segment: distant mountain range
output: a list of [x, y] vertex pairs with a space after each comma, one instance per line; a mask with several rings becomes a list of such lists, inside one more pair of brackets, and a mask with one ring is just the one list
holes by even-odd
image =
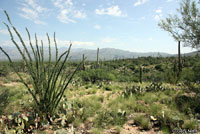
[[[150, 56], [154, 57], [158, 57], [160, 56], [164, 57], [173, 56], [177, 56], [175, 55], [166, 53], [158, 52], [146, 52], [148, 53], [132, 52], [123, 50], [112, 48], [103, 48], [99, 50], [99, 56], [100, 60], [105, 60], [122, 59], [129, 58], [146, 57]], [[83, 59], [82, 58], [83, 53], [87, 59], [88, 60], [92, 61], [96, 60], [97, 52], [97, 50], [89, 49], [77, 48], [75, 48], [71, 50], [70, 55], [70, 60], [71, 60], [75, 61]], [[19, 53], [15, 47], [4, 47], [3, 49], [10, 55], [11, 59], [16, 60], [20, 60], [21, 58], [21, 57]], [[0, 50], [0, 60], [7, 60], [7, 58]], [[59, 53], [60, 54], [69, 48], [63, 47], [58, 49]], [[44, 48], [45, 56], [46, 57], [48, 58], [48, 47]], [[55, 50], [56, 49], [52, 48], [52, 57], [56, 58], [55, 57]], [[190, 53], [185, 54], [188, 56], [190, 56], [194, 55], [198, 52], [194, 52]], [[31, 55], [33, 55], [32, 52]]]

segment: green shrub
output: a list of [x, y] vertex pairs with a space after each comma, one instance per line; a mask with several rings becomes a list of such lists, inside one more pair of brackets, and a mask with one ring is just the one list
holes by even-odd
[[121, 111], [125, 111], [128, 113], [126, 114], [132, 113], [137, 105], [136, 103], [136, 99], [135, 96], [131, 96], [127, 98], [125, 98], [121, 96], [118, 97], [110, 102], [108, 105], [111, 110], [113, 111], [117, 111], [119, 109], [123, 110]]
[[179, 110], [186, 113], [187, 114], [191, 114], [200, 113], [200, 96], [198, 95], [194, 97], [183, 95], [178, 95], [177, 97], [176, 95], [175, 102]]
[[151, 104], [159, 99], [157, 97], [154, 93], [145, 93], [144, 96], [141, 97], [141, 101], [142, 100], [147, 104]]
[[0, 65], [0, 76], [6, 77], [9, 73], [10, 72], [9, 67], [9, 65], [7, 64], [0, 63], [3, 65]]
[[164, 70], [161, 64], [159, 64], [155, 66], [155, 69], [159, 71], [163, 72]]
[[192, 68], [192, 69], [194, 72], [194, 80], [196, 81], [200, 81], [200, 62], [196, 63]]
[[91, 133], [94, 134], [101, 134], [105, 131], [101, 128], [92, 128]]
[[191, 130], [195, 130], [196, 128], [196, 122], [193, 120], [185, 120], [183, 125], [182, 128], [184, 129]]
[[133, 118], [134, 120], [134, 122], [138, 125], [142, 127], [142, 129], [147, 130], [148, 130], [152, 127], [150, 122], [149, 118], [143, 115], [137, 115]]
[[147, 106], [139, 104], [137, 104], [134, 109], [135, 112], [140, 112], [144, 113], [147, 112]]
[[195, 81], [194, 72], [191, 68], [183, 68], [181, 75], [181, 77], [182, 81], [186, 81], [193, 82]]
[[112, 87], [108, 85], [107, 85], [103, 87], [105, 88], [104, 89], [107, 91], [112, 91]]
[[83, 71], [79, 74], [83, 81], [88, 82], [96, 83], [98, 81], [111, 81], [115, 79], [115, 76], [110, 72], [106, 70], [102, 69], [91, 69], [89, 70]]
[[98, 112], [98, 116], [95, 118], [94, 123], [96, 127], [101, 128], [105, 128], [110, 126], [117, 125], [122, 126], [127, 120], [126, 115], [124, 111], [109, 111], [106, 110]]
[[80, 108], [84, 108], [84, 111], [81, 118], [82, 121], [85, 121], [90, 117], [94, 116], [101, 108], [101, 103], [102, 99], [99, 97], [95, 96], [91, 96], [91, 97], [80, 100], [77, 100], [77, 104], [78, 103], [81, 105]]
[[157, 116], [161, 115], [162, 111], [162, 105], [160, 104], [154, 104], [150, 105], [150, 115]]

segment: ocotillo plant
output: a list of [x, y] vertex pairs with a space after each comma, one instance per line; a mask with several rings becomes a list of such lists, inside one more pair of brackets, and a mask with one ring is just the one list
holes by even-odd
[[[55, 63], [51, 68], [51, 60], [52, 62], [51, 53], [51, 48], [49, 35], [47, 34], [49, 50], [48, 55], [49, 53], [49, 56], [47, 64], [45, 64], [44, 52], [43, 45], [43, 41], [41, 41], [41, 45], [39, 48], [39, 44], [35, 33], [35, 48], [32, 44], [31, 37], [29, 32], [27, 28], [26, 29], [28, 36], [29, 40], [29, 44], [31, 49], [29, 51], [23, 39], [17, 30], [13, 25], [11, 22], [9, 17], [6, 11], [4, 11], [7, 17], [10, 27], [8, 24], [4, 23], [7, 28], [11, 38], [11, 40], [16, 47], [26, 64], [27, 70], [26, 70], [29, 75], [30, 75], [33, 89], [31, 89], [27, 82], [23, 79], [22, 75], [18, 72], [14, 66], [12, 61], [8, 54], [0, 47], [0, 49], [7, 57], [15, 73], [17, 74], [21, 81], [26, 87], [32, 96], [34, 101], [36, 105], [36, 109], [39, 114], [42, 118], [47, 118], [49, 121], [49, 116], [47, 115], [53, 115], [63, 95], [74, 75], [81, 65], [80, 63], [76, 68], [71, 74], [67, 75], [63, 72], [64, 70], [64, 66], [69, 56], [70, 50], [72, 45], [71, 43], [68, 50], [67, 50], [58, 57], [58, 52], [57, 45], [54, 32], [54, 42], [56, 50], [56, 59]], [[15, 41], [13, 34], [11, 31], [11, 27], [12, 29], [19, 39], [22, 46], [25, 51], [25, 55], [22, 51], [22, 48], [19, 47], [19, 43]], [[33, 54], [33, 56], [30, 55], [31, 51]]]
[[[23, 62], [23, 71], [26, 72], [26, 63], [24, 59]], [[25, 55], [25, 50], [23, 50], [23, 54]]]
[[140, 80], [139, 78], [141, 84], [142, 82], [142, 67], [140, 65]]
[[97, 69], [99, 66], [99, 48], [97, 48]]

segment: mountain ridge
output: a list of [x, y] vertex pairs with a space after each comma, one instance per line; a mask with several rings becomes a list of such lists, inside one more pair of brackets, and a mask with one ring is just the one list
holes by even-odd
[[[163, 57], [176, 56], [176, 54], [170, 54], [162, 52], [132, 52], [130, 51], [113, 48], [101, 48], [99, 52], [99, 56], [100, 60], [107, 60], [120, 59], [131, 58], [146, 57], [150, 56], [153, 57]], [[81, 60], [83, 53], [87, 59], [87, 60], [92, 61], [96, 60], [97, 52], [98, 51], [93, 49], [77, 48], [72, 48], [70, 52], [70, 60], [75, 61]], [[4, 50], [10, 55], [11, 59], [16, 60], [20, 60], [22, 59], [19, 53], [15, 47], [3, 47]], [[59, 54], [63, 53], [63, 52], [69, 48], [65, 47], [60, 47], [62, 48], [58, 48]], [[7, 60], [7, 57], [2, 53], [0, 53], [0, 60]], [[48, 47], [44, 47], [45, 57], [48, 57]], [[55, 57], [55, 48], [54, 50], [52, 46], [52, 57]], [[191, 54], [192, 54], [196, 52], [192, 52]], [[33, 56], [32, 52], [31, 55]], [[189, 55], [191, 55], [190, 54], [186, 54]], [[30, 49], [29, 47], [28, 49]]]

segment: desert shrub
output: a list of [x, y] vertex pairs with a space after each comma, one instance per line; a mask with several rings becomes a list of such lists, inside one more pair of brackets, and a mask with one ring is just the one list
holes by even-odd
[[188, 130], [195, 130], [196, 128], [196, 122], [195, 121], [191, 119], [192, 120], [185, 120], [183, 125], [182, 128]]
[[[160, 91], [158, 94], [158, 99], [161, 104], [166, 104], [170, 105], [173, 101], [173, 97], [172, 99], [173, 96], [169, 96], [164, 93], [165, 92]], [[170, 90], [169, 88], [168, 90]]]
[[146, 73], [150, 72], [152, 70], [149, 68], [143, 68], [143, 72]]
[[0, 66], [0, 76], [3, 76], [4, 77], [8, 75], [10, 71], [9, 68], [9, 66], [5, 64], [1, 65]]
[[194, 75], [194, 71], [190, 68], [183, 68], [181, 75], [181, 80], [183, 81], [194, 82], [195, 80]]
[[200, 92], [200, 85], [199, 84], [195, 84], [195, 83], [189, 81], [185, 81], [184, 84], [186, 92], [190, 93], [192, 92], [196, 93], [197, 96]]
[[159, 64], [155, 66], [155, 69], [162, 72], [164, 71], [163, 66], [160, 64]]
[[134, 64], [129, 64], [127, 67], [132, 71], [134, 71], [136, 68]]
[[139, 78], [138, 74], [134, 74], [129, 72], [125, 72], [125, 75], [124, 73], [120, 73], [116, 75], [116, 79], [117, 77], [116, 81], [123, 82], [139, 82]]
[[161, 115], [162, 111], [162, 107], [164, 107], [160, 104], [151, 104], [150, 106], [150, 110], [149, 111], [150, 115], [154, 116], [158, 116]]
[[134, 120], [134, 122], [138, 125], [142, 127], [142, 129], [147, 130], [148, 130], [152, 127], [150, 122], [149, 118], [143, 115], [137, 115], [133, 118]]
[[115, 79], [115, 76], [110, 72], [106, 70], [102, 69], [89, 69], [91, 70], [82, 71], [79, 75], [83, 81], [88, 82], [97, 83], [95, 82], [102, 81], [111, 81]]
[[136, 112], [139, 112], [146, 113], [148, 109], [147, 106], [143, 105], [142, 105], [138, 103], [134, 108], [135, 113]]
[[142, 95], [139, 99], [143, 100], [146, 104], [151, 104], [159, 99], [158, 98], [154, 93], [145, 93], [143, 97]]
[[81, 105], [80, 108], [84, 108], [84, 111], [81, 118], [82, 121], [85, 121], [90, 117], [94, 116], [101, 108], [101, 100], [100, 98], [95, 96], [91, 96], [91, 97], [80, 100], [75, 101]]
[[104, 129], [100, 128], [92, 128], [91, 131], [93, 134], [100, 134], [104, 133]]
[[134, 110], [137, 105], [136, 101], [136, 97], [134, 96], [130, 96], [126, 98], [125, 98], [121, 96], [118, 97], [110, 102], [108, 105], [111, 110], [114, 111], [118, 111], [120, 108], [123, 112], [124, 111], [128, 114], [129, 114], [134, 111]]
[[112, 87], [108, 85], [107, 85], [103, 87], [105, 88], [104, 89], [107, 91], [112, 91]]
[[98, 111], [98, 115], [95, 119], [94, 122], [95, 126], [101, 128], [105, 128], [109, 126], [117, 125], [122, 126], [127, 120], [126, 116], [126, 112], [118, 110], [119, 111], [110, 111], [104, 110], [99, 112]]
[[195, 63], [195, 64], [192, 68], [192, 69], [194, 72], [194, 81], [198, 82], [197, 81], [199, 82], [200, 80], [200, 62], [197, 63]]
[[8, 103], [9, 103], [9, 89], [5, 88], [0, 88], [0, 114], [2, 114], [3, 113], [5, 108], [6, 108]]
[[177, 83], [179, 79], [177, 75], [179, 73], [175, 70], [177, 69], [171, 68], [169, 70], [168, 68], [164, 75], [165, 81], [172, 84], [176, 84]]
[[178, 95], [177, 97], [176, 95], [175, 102], [179, 110], [186, 113], [187, 114], [192, 114], [190, 113], [194, 114], [199, 113], [200, 115], [200, 97], [199, 95], [193, 96], [195, 97], [184, 95]]

